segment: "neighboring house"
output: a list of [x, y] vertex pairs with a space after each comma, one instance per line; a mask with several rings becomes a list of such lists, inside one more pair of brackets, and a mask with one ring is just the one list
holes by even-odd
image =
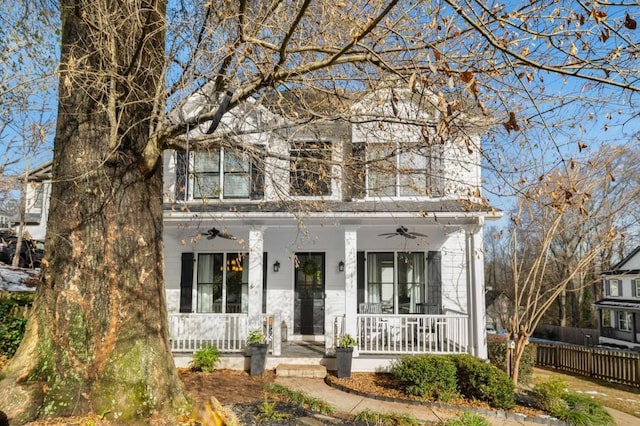
[[507, 322], [513, 309], [513, 303], [504, 291], [498, 290], [487, 290], [485, 295], [486, 303], [486, 309], [487, 329], [492, 329], [498, 332], [508, 329]]
[[[25, 189], [26, 193], [26, 207], [24, 221], [24, 232], [32, 239], [44, 241], [46, 232], [46, 228], [51, 190], [51, 174], [52, 162], [49, 161], [37, 167], [29, 172], [28, 177], [28, 181]], [[14, 230], [18, 230], [20, 217], [15, 217]]]
[[616, 345], [640, 350], [640, 245], [629, 255], [602, 275], [602, 280], [604, 288], [604, 298], [594, 303], [598, 313], [599, 343], [605, 345]]
[[0, 209], [0, 230], [6, 230], [11, 229], [13, 223], [14, 215], [10, 212], [3, 210]]
[[[442, 140], [433, 132], [411, 122], [438, 121], [437, 99], [398, 89], [378, 91], [351, 106], [351, 121], [290, 128], [284, 115], [249, 101], [225, 114], [216, 133], [239, 135], [219, 138], [209, 150], [167, 150], [164, 154], [164, 232], [166, 293], [172, 348], [175, 352], [190, 352], [212, 341], [222, 352], [244, 352], [247, 331], [260, 328], [271, 334], [273, 355], [281, 354], [281, 340], [323, 343], [326, 355], [332, 353], [337, 337], [348, 332], [358, 339], [357, 356], [377, 355], [367, 369], [376, 369], [398, 355], [408, 353], [469, 353], [486, 359], [485, 300], [483, 265], [483, 228], [485, 220], [499, 218], [501, 213], [481, 202], [480, 139], [485, 129], [468, 119], [463, 129], [466, 139], [455, 136]], [[186, 135], [188, 148], [207, 138], [200, 127]], [[199, 110], [195, 101], [182, 110]], [[433, 143], [412, 149], [429, 137]]]

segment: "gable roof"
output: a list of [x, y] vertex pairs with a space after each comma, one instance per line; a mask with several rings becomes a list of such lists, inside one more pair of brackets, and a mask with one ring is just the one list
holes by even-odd
[[616, 264], [612, 266], [610, 270], [603, 272], [602, 275], [613, 275], [636, 274], [640, 274], [640, 259], [638, 259], [638, 266], [634, 265], [634, 267], [629, 268], [625, 268], [625, 264], [626, 265], [636, 258], [636, 257], [640, 252], [640, 246], [638, 246], [629, 254]]

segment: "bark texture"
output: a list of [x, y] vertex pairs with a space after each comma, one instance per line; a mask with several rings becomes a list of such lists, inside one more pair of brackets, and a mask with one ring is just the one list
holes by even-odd
[[170, 352], [163, 280], [162, 227], [162, 176], [160, 153], [152, 139], [163, 81], [165, 0], [114, 2], [107, 0], [63, 0], [62, 5], [62, 48], [58, 119], [54, 147], [53, 183], [43, 270], [26, 337], [0, 383], [0, 404], [15, 425], [37, 418], [74, 415], [92, 412], [129, 424], [145, 422], [156, 413], [169, 414], [184, 403], [184, 395]]

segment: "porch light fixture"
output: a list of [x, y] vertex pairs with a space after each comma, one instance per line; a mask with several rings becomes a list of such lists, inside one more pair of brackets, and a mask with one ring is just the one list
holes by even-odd
[[276, 261], [273, 265], [273, 271], [275, 272], [279, 272], [280, 266], [280, 265], [279, 261]]
[[344, 272], [345, 264], [343, 261], [340, 261], [338, 265], [338, 268], [339, 272]]

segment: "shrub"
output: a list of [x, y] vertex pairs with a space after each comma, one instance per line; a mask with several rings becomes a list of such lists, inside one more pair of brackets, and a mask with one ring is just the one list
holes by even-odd
[[459, 415], [444, 422], [444, 426], [490, 426], [489, 421], [482, 416], [466, 412]]
[[[506, 345], [507, 339], [503, 336], [488, 336], [488, 357], [492, 364], [503, 371], [506, 371], [506, 361], [507, 349]], [[536, 348], [535, 344], [529, 343], [525, 348], [523, 355], [520, 362], [519, 379], [519, 383], [525, 384], [529, 383], [533, 375], [533, 368], [535, 364], [536, 356]]]
[[504, 409], [509, 409], [515, 406], [514, 385], [512, 381], [508, 375], [493, 365], [485, 361], [468, 354], [456, 355], [451, 357], [457, 369], [457, 378], [459, 390], [465, 397], [479, 400], [487, 402], [492, 407]]
[[33, 294], [18, 294], [3, 295], [0, 299], [0, 354], [11, 358], [15, 353], [24, 335], [27, 321], [20, 308], [30, 306], [33, 300]]
[[572, 394], [566, 394], [563, 398], [565, 404], [552, 412], [550, 414], [572, 426], [604, 426], [615, 425], [613, 418], [602, 406], [594, 402], [587, 396]]
[[610, 414], [600, 405], [591, 400], [590, 397], [569, 393], [566, 388], [566, 382], [560, 378], [554, 377], [535, 386], [534, 390], [540, 406], [551, 415], [565, 422], [570, 425], [583, 426], [606, 426], [615, 424]]
[[441, 400], [446, 402], [453, 399], [458, 396], [456, 381], [456, 367], [449, 357], [438, 355], [426, 355], [404, 356], [394, 363], [391, 370], [395, 377], [399, 379], [405, 392], [410, 395], [416, 395], [424, 398]]
[[534, 389], [538, 402], [541, 408], [550, 413], [564, 408], [566, 405], [564, 398], [568, 393], [566, 389], [567, 385], [563, 379], [559, 377], [552, 377], [550, 379], [536, 385]]
[[220, 360], [220, 354], [218, 349], [214, 346], [210, 346], [208, 345], [196, 351], [193, 355], [193, 359], [191, 363], [192, 369], [200, 371], [207, 373], [214, 371], [216, 366]]

